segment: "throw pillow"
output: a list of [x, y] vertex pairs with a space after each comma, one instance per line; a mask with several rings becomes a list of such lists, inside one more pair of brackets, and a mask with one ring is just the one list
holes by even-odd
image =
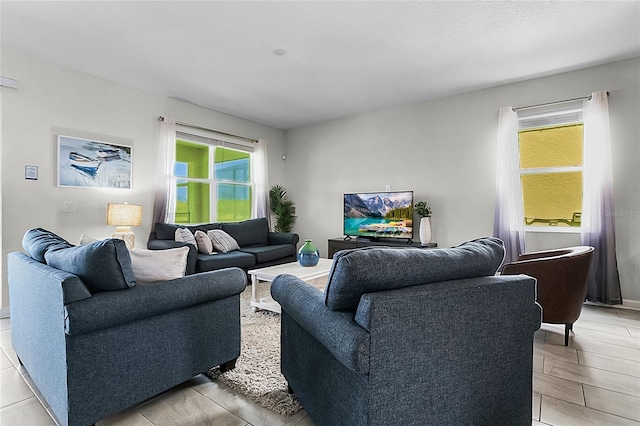
[[214, 250], [211, 238], [203, 231], [197, 230], [194, 235], [197, 243], [198, 251], [204, 254], [210, 255], [215, 253]]
[[210, 238], [212, 242], [214, 249], [223, 253], [227, 253], [234, 250], [239, 250], [240, 248], [236, 240], [224, 231], [220, 230], [211, 230], [206, 233]]
[[188, 228], [178, 228], [175, 232], [175, 241], [188, 243], [193, 245], [197, 247], [197, 243], [193, 234]]
[[84, 245], [95, 242], [99, 241], [98, 239], [91, 237], [83, 233], [82, 232], [80, 239], [80, 245]]
[[31, 258], [45, 264], [45, 255], [48, 251], [68, 248], [73, 246], [67, 241], [50, 231], [40, 228], [35, 228], [27, 231], [23, 237], [22, 244], [24, 249]]
[[135, 279], [132, 269], [129, 252], [124, 241], [119, 239], [107, 239], [101, 241], [54, 251], [50, 250], [46, 252], [45, 257], [46, 263], [50, 266], [78, 276], [87, 287], [91, 293], [126, 289], [135, 285]]
[[187, 246], [171, 249], [159, 250], [129, 249], [133, 273], [138, 284], [144, 284], [153, 282], [170, 280], [183, 277], [185, 274], [189, 249]]

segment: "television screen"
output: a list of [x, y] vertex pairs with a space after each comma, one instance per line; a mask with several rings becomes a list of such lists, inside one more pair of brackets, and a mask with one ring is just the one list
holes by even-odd
[[413, 239], [412, 221], [413, 217], [413, 191], [404, 191], [402, 192], [385, 192], [344, 194], [344, 235], [369, 238], [392, 238]]

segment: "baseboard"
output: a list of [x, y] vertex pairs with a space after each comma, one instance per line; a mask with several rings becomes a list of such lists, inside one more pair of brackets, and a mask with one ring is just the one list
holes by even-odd
[[623, 305], [612, 305], [595, 302], [586, 301], [585, 304], [619, 309], [636, 310], [640, 310], [640, 301], [636, 300], [623, 299]]
[[8, 307], [4, 307], [0, 308], [0, 318], [9, 318], [10, 316], [10, 307], [6, 306]]

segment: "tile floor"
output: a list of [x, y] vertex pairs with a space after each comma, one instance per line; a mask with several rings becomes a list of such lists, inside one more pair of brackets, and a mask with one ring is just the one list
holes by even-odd
[[[579, 320], [575, 324], [569, 347], [563, 347], [563, 326], [544, 325], [535, 335], [534, 360], [534, 377], [532, 425], [640, 425], [640, 312], [586, 305]], [[304, 411], [290, 417], [283, 417], [261, 407], [223, 385], [218, 384], [201, 375], [153, 399], [99, 422], [98, 426], [117, 425], [138, 426], [191, 425], [270, 426], [283, 425], [312, 426], [313, 423]], [[27, 372], [19, 366], [11, 344], [10, 319], [1, 319], [0, 327], [0, 424], [4, 426], [34, 426], [55, 424], [47, 409], [47, 404], [39, 395]]]

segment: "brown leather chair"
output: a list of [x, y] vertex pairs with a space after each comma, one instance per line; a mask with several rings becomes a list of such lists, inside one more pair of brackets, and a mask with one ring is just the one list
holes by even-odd
[[587, 280], [592, 259], [594, 248], [589, 246], [578, 246], [561, 249], [526, 253], [519, 256], [518, 260], [503, 266], [501, 274], [508, 275], [524, 274], [537, 278], [537, 302], [542, 306], [543, 312], [542, 323], [565, 324], [565, 346], [568, 346], [569, 332], [580, 315], [587, 289]]

